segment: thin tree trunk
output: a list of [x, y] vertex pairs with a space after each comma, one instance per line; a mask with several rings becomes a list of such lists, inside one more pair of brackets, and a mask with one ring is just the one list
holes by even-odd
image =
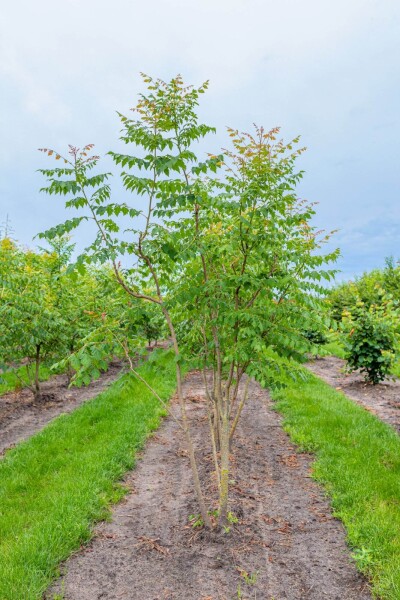
[[230, 432], [230, 442], [232, 441], [234, 434], [244, 406], [247, 400], [248, 394], [249, 377], [248, 376], [245, 383], [245, 387], [242, 399], [239, 404]]
[[[69, 386], [70, 385], [74, 374], [74, 370], [71, 365], [69, 361], [68, 363], [67, 374], [67, 386]], [[70, 356], [73, 354], [74, 350], [74, 344], [73, 341], [70, 345], [69, 350]]]
[[[187, 417], [186, 404], [182, 388], [182, 375], [179, 360], [180, 356], [178, 343], [174, 327], [168, 310], [161, 304], [161, 308], [167, 323], [171, 336], [175, 354], [177, 360], [176, 365], [176, 376], [178, 397], [181, 409], [181, 413], [182, 423], [185, 434], [189, 456], [194, 482], [195, 490], [202, 518], [204, 523], [207, 528], [211, 529], [212, 525], [205, 503], [204, 497], [201, 486], [196, 458], [188, 421]], [[158, 281], [155, 279], [157, 290], [160, 296]]]
[[228, 509], [229, 487], [229, 419], [228, 414], [224, 414], [223, 419], [221, 435], [221, 470], [220, 475], [221, 481], [220, 485], [219, 508], [219, 523], [221, 527], [226, 527], [228, 524]]
[[213, 400], [209, 393], [209, 389], [207, 380], [207, 376], [206, 367], [204, 367], [202, 371], [203, 380], [205, 388], [207, 400], [207, 413], [209, 425], [211, 442], [212, 444], [213, 456], [216, 475], [217, 479], [218, 489], [220, 488], [220, 472], [218, 460], [218, 456], [214, 425], [213, 424], [213, 417], [215, 413]]
[[34, 392], [35, 401], [39, 399], [41, 394], [40, 391], [39, 373], [40, 371], [40, 350], [41, 346], [40, 344], [36, 345], [35, 366]]
[[211, 529], [212, 525], [205, 503], [204, 497], [201, 486], [195, 453], [191, 435], [190, 433], [186, 409], [186, 405], [182, 390], [182, 377], [179, 363], [176, 363], [176, 373], [178, 397], [180, 403], [182, 423], [185, 434], [194, 482], [195, 489], [201, 515], [204, 523], [207, 528]]
[[212, 421], [212, 414], [209, 406], [207, 410], [208, 416], [208, 420], [209, 424], [211, 441], [212, 445], [213, 456], [218, 487], [219, 490], [221, 481], [220, 476], [220, 472], [218, 460], [218, 454], [215, 436], [215, 433]]

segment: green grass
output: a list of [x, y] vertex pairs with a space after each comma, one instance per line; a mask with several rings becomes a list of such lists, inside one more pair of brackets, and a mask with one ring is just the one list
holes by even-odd
[[400, 361], [397, 361], [394, 365], [392, 369], [392, 374], [396, 377], [400, 378]]
[[326, 355], [332, 355], [342, 359], [345, 359], [345, 351], [339, 340], [332, 340], [322, 346], [323, 354]]
[[[147, 435], [158, 426], [163, 409], [148, 389], [131, 375], [125, 375], [107, 390], [69, 415], [60, 416], [41, 432], [7, 453], [0, 465], [0, 600], [39, 600], [51, 581], [57, 574], [57, 565], [90, 538], [93, 523], [108, 516], [110, 503], [117, 501], [125, 492], [118, 482], [124, 473], [134, 465], [134, 453], [143, 443]], [[164, 352], [159, 352], [155, 360], [140, 367], [139, 372], [158, 392], [165, 401], [170, 397], [175, 388], [174, 365]]]
[[386, 600], [400, 600], [400, 437], [388, 426], [319, 379], [311, 375], [307, 383], [289, 383], [287, 388], [272, 391], [277, 408], [284, 416], [284, 426], [295, 443], [305, 450], [316, 454], [313, 472], [316, 479], [324, 484], [327, 493], [331, 497], [335, 515], [342, 520], [347, 530], [348, 540], [359, 568], [370, 577], [375, 595]]
[[[27, 370], [25, 366], [23, 366], [0, 374], [0, 396], [8, 392], [27, 386], [29, 380]], [[54, 373], [50, 370], [49, 366], [42, 364], [39, 371], [39, 381], [47, 381]]]

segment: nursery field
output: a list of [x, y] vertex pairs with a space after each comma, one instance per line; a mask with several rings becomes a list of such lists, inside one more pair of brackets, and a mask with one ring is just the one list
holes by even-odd
[[[304, 151], [297, 138], [284, 142], [278, 128], [255, 127], [250, 133], [227, 128], [227, 145], [198, 158], [194, 151], [216, 131], [198, 120], [198, 105], [209, 84], [188, 87], [179, 75], [167, 82], [143, 75], [143, 91], [130, 117], [118, 113], [127, 154], [109, 152], [107, 159], [120, 177], [122, 194], [112, 195], [111, 176], [91, 144], [62, 151], [42, 147], [42, 159], [50, 161], [40, 172], [45, 181], [43, 191], [73, 216], [37, 236], [44, 247], [26, 248], [8, 235], [0, 234], [0, 600], [335, 600], [400, 599], [400, 265], [389, 257], [384, 266], [347, 283], [335, 284], [338, 249], [332, 250], [331, 234], [316, 229], [314, 204], [299, 199], [297, 189], [304, 172], [296, 165]], [[89, 239], [83, 250], [80, 234], [83, 222]]]
[[[125, 375], [101, 395], [70, 414], [56, 419], [38, 434], [6, 453], [1, 466], [2, 514], [0, 520], [2, 543], [1, 598], [39, 598], [46, 591], [45, 598], [98, 598], [100, 593], [110, 598], [159, 598], [210, 597], [232, 597], [255, 598], [268, 590], [267, 598], [370, 598], [375, 593], [384, 599], [399, 597], [400, 549], [397, 537], [400, 454], [400, 440], [393, 430], [330, 386], [313, 377], [273, 393], [273, 399], [254, 382], [249, 388], [249, 397], [235, 444], [235, 461], [232, 466], [231, 524], [229, 533], [210, 537], [196, 522], [196, 499], [193, 491], [184, 437], [176, 420], [170, 415], [141, 452], [136, 469], [130, 472], [137, 449], [165, 412], [143, 383], [127, 380]], [[202, 483], [211, 498], [216, 486], [211, 454], [200, 442], [207, 434], [205, 387], [199, 370], [185, 378], [184, 391], [199, 457]], [[166, 400], [175, 388], [172, 361], [162, 351], [139, 370]], [[79, 547], [81, 551], [61, 566], [61, 578], [48, 588], [62, 560]], [[176, 396], [171, 405], [175, 417], [180, 418]], [[109, 521], [108, 505], [119, 502]], [[356, 567], [368, 576], [357, 575]]]

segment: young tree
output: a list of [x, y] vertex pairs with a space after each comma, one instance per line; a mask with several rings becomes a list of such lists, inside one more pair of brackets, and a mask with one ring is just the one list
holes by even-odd
[[374, 385], [378, 384], [391, 374], [391, 371], [398, 356], [400, 329], [399, 310], [397, 304], [390, 295], [386, 295], [384, 290], [380, 289], [380, 303], [367, 306], [360, 299], [350, 311], [345, 311], [343, 321], [343, 328], [346, 333], [345, 344], [347, 367], [350, 372], [358, 370], [365, 374], [365, 380]]
[[7, 239], [0, 241], [0, 281], [1, 285], [0, 306], [0, 362], [5, 365], [23, 361], [26, 366], [29, 387], [37, 400], [41, 395], [39, 375], [42, 361], [55, 356], [62, 344], [62, 332], [65, 328], [65, 321], [57, 305], [52, 284], [52, 270], [53, 262], [50, 256], [22, 250], [14, 243]]
[[158, 341], [162, 339], [164, 334], [168, 335], [167, 331], [165, 327], [165, 322], [163, 316], [157, 308], [157, 306], [151, 303], [140, 303], [142, 304], [137, 315], [138, 325], [143, 336], [147, 340], [149, 348], [153, 341], [155, 346], [157, 346]]
[[[76, 276], [68, 271], [69, 262], [74, 247], [67, 238], [57, 237], [50, 241], [50, 248], [37, 253], [23, 250], [7, 238], [0, 242], [0, 281], [1, 285], [0, 308], [1, 323], [0, 334], [0, 362], [3, 370], [19, 364], [26, 365], [27, 378], [22, 377], [20, 382], [30, 388], [37, 400], [41, 396], [40, 367], [44, 360], [55, 369], [65, 371], [70, 382], [74, 376], [75, 383], [87, 384], [107, 369], [110, 358], [124, 354], [123, 348], [113, 342], [114, 351], [105, 345], [105, 339], [111, 330], [126, 337], [139, 337], [138, 331], [143, 328], [143, 310], [138, 306], [130, 306], [125, 292], [116, 281], [110, 268], [104, 264], [101, 268], [92, 268]], [[143, 348], [146, 343], [142, 332], [141, 341]]]
[[364, 273], [353, 281], [344, 282], [330, 289], [327, 295], [328, 304], [334, 321], [341, 322], [344, 312], [352, 312], [360, 300], [367, 308], [380, 303], [382, 296], [382, 290], [387, 294], [391, 295], [395, 301], [400, 301], [400, 264], [394, 261], [393, 257], [387, 257], [385, 260], [385, 267], [382, 269], [373, 269], [372, 271]]
[[[42, 234], [47, 239], [72, 231], [84, 220], [92, 220], [98, 232], [94, 241], [77, 260], [78, 270], [95, 261], [110, 261], [116, 281], [133, 300], [152, 304], [164, 318], [175, 354], [177, 389], [181, 410], [181, 426], [185, 433], [199, 506], [205, 526], [212, 527], [200, 482], [182, 387], [182, 360], [195, 358], [202, 363], [208, 402], [211, 441], [219, 488], [219, 523], [226, 525], [229, 496], [229, 454], [232, 441], [247, 395], [247, 377], [255, 376], [266, 384], [283, 365], [282, 358], [301, 359], [310, 346], [302, 333], [305, 328], [320, 327], [325, 321], [320, 312], [318, 296], [323, 290], [321, 280], [330, 278], [334, 273], [321, 267], [338, 256], [336, 252], [321, 257], [317, 252], [322, 242], [310, 224], [314, 208], [296, 197], [295, 188], [303, 173], [295, 170], [295, 161], [301, 150], [295, 149], [298, 139], [286, 145], [276, 138], [279, 130], [266, 131], [257, 127], [254, 136], [229, 130], [234, 149], [199, 160], [192, 149], [198, 141], [215, 130], [198, 122], [196, 109], [200, 95], [206, 91], [207, 83], [198, 88], [186, 87], [179, 75], [168, 83], [143, 76], [149, 90], [139, 98], [133, 119], [120, 115], [123, 128], [122, 141], [138, 149], [135, 154], [110, 153], [115, 163], [123, 168], [121, 176], [126, 190], [141, 201], [139, 209], [111, 201], [108, 173], [92, 175], [99, 157], [90, 155], [92, 144], [80, 149], [70, 147], [69, 156], [62, 156], [52, 150], [42, 149], [48, 154], [64, 160], [65, 167], [41, 170], [50, 182], [44, 192], [69, 196], [67, 207], [79, 209], [80, 215]], [[120, 233], [122, 217], [129, 221], [129, 238]], [[132, 266], [120, 267], [119, 256], [132, 257]]]

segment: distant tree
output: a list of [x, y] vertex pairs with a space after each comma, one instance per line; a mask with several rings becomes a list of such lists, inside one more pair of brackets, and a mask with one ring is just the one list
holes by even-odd
[[165, 334], [168, 335], [165, 325], [165, 321], [163, 316], [157, 308], [157, 306], [153, 303], [142, 303], [135, 316], [138, 327], [142, 335], [147, 340], [149, 347], [153, 341], [157, 347], [158, 340], [159, 342]]
[[28, 376], [28, 386], [34, 394], [35, 399], [39, 399], [41, 395], [39, 375], [42, 361], [54, 357], [62, 345], [62, 333], [65, 328], [66, 323], [57, 303], [52, 284], [52, 272], [53, 262], [50, 256], [21, 250], [16, 244], [4, 238], [0, 243], [0, 280], [1, 284], [0, 307], [0, 362], [4, 365], [24, 362]]
[[345, 333], [345, 345], [347, 365], [350, 372], [360, 370], [365, 376], [366, 380], [374, 385], [379, 383], [389, 376], [397, 358], [400, 338], [400, 313], [397, 303], [381, 289], [380, 291], [381, 297], [379, 303], [368, 306], [360, 300], [356, 303], [351, 312], [344, 312], [343, 326]]
[[340, 283], [327, 292], [327, 299], [332, 317], [338, 322], [340, 322], [345, 311], [351, 311], [359, 301], [362, 301], [366, 307], [379, 303], [382, 297], [381, 290], [388, 294], [392, 295], [395, 300], [400, 301], [400, 264], [393, 259], [393, 257], [389, 257], [385, 259], [385, 267], [382, 269], [375, 269], [360, 276], [351, 281]]
[[400, 264], [397, 260], [397, 263], [392, 256], [385, 258], [385, 267], [383, 273], [383, 279], [382, 286], [385, 291], [393, 296], [397, 300], [400, 302]]
[[0, 240], [8, 239], [12, 241], [14, 240], [13, 235], [14, 237], [15, 232], [12, 226], [11, 221], [8, 214], [7, 214], [3, 222], [0, 223]]
[[[105, 264], [100, 268], [91, 268], [79, 274], [70, 271], [69, 264], [74, 247], [67, 237], [57, 237], [49, 241], [50, 247], [37, 252], [22, 249], [15, 243], [7, 239], [0, 241], [0, 282], [1, 286], [0, 305], [1, 326], [0, 331], [0, 364], [4, 370], [12, 366], [25, 365], [28, 385], [37, 400], [41, 396], [40, 365], [44, 362], [56, 370], [66, 372], [70, 383], [87, 384], [108, 368], [108, 363], [112, 356], [125, 356], [125, 347], [115, 341], [116, 334], [121, 339], [133, 339], [144, 348], [145, 340], [142, 321], [144, 313], [142, 307], [130, 305], [126, 293], [116, 281], [111, 270]], [[105, 347], [105, 339], [111, 335], [112, 346]], [[24, 386], [26, 378], [21, 378]]]

